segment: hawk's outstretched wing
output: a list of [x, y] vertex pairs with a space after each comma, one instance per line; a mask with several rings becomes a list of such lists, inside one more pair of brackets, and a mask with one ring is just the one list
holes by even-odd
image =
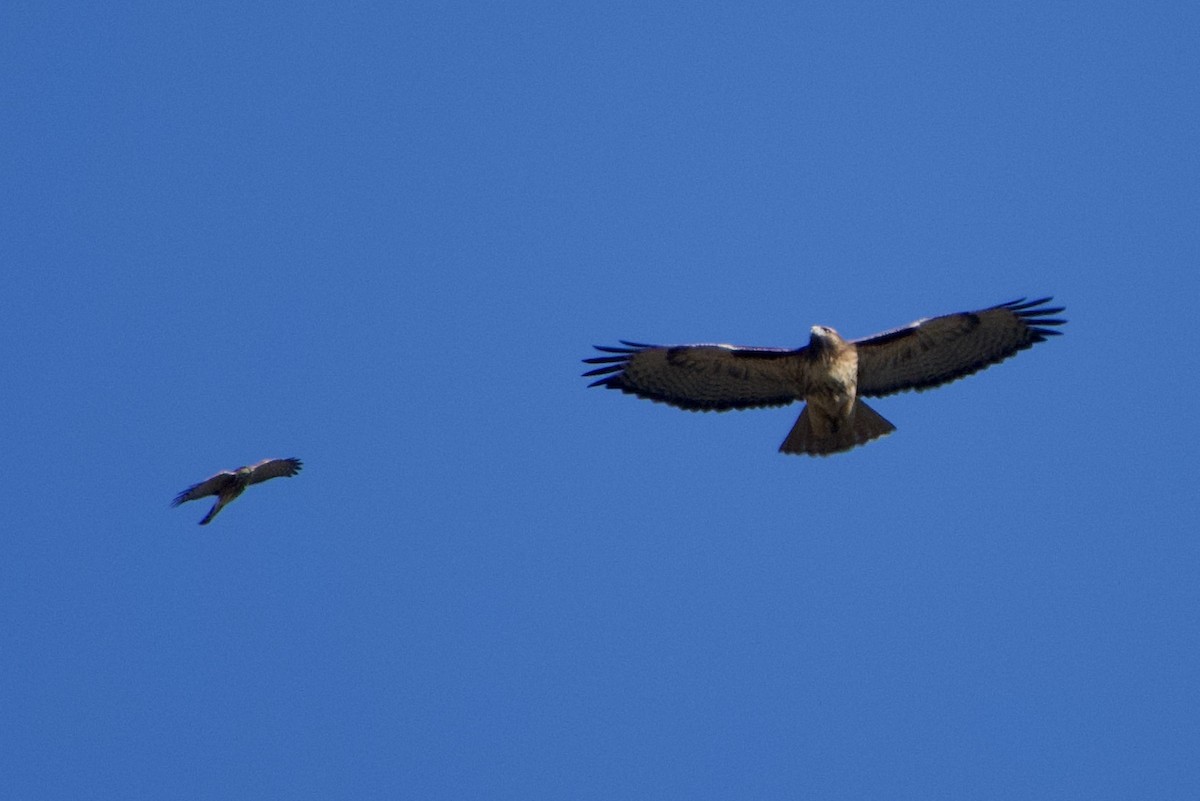
[[610, 355], [584, 359], [586, 363], [604, 365], [586, 372], [584, 376], [604, 376], [589, 386], [602, 386], [693, 411], [716, 411], [785, 405], [803, 398], [803, 360], [796, 357], [804, 350], [738, 347], [729, 345], [706, 344], [671, 346], [655, 346], [621, 340], [623, 347], [594, 346], [597, 350]]
[[180, 492], [171, 503], [172, 508], [184, 502], [190, 501], [213, 495], [218, 495], [237, 479], [233, 471], [223, 471]]
[[1066, 321], [1053, 317], [1065, 308], [1044, 306], [1052, 299], [1047, 297], [1031, 301], [1021, 299], [977, 311], [953, 314], [917, 321], [908, 326], [854, 341], [858, 354], [858, 395], [870, 397], [887, 395], [907, 390], [924, 390], [964, 377], [990, 366], [1061, 332], [1048, 327], [1062, 325]]
[[262, 461], [252, 466], [247, 484], [254, 484], [278, 477], [290, 477], [296, 475], [301, 469], [303, 465], [300, 459], [293, 458], [284, 459], [270, 459]]

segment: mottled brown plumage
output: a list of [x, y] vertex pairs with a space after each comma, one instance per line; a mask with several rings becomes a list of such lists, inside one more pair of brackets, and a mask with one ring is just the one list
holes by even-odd
[[222, 508], [242, 494], [248, 486], [274, 478], [295, 476], [303, 466], [299, 459], [289, 458], [287, 459], [267, 459], [253, 465], [241, 467], [233, 471], [223, 471], [183, 491], [172, 501], [171, 506], [175, 507], [185, 502], [209, 496], [217, 496], [217, 501], [207, 515], [200, 521], [199, 525], [206, 525], [215, 517]]
[[591, 383], [693, 411], [717, 411], [786, 405], [798, 400], [808, 403], [779, 449], [784, 452], [823, 455], [844, 451], [889, 433], [896, 428], [864, 403], [861, 397], [880, 397], [899, 392], [933, 388], [984, 369], [1061, 332], [1053, 329], [1067, 321], [1053, 317], [1064, 308], [1045, 306], [1050, 297], [1029, 301], [1022, 299], [979, 310], [920, 320], [907, 326], [849, 342], [829, 327], [813, 326], [808, 346], [795, 349], [753, 348], [712, 344], [658, 346], [622, 341], [623, 347], [594, 346], [606, 355], [583, 360], [600, 366], [583, 374], [603, 377]]

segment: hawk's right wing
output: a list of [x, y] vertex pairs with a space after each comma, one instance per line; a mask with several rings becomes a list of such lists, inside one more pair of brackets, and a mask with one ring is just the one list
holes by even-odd
[[804, 373], [803, 348], [797, 350], [741, 347], [721, 344], [658, 346], [622, 341], [623, 347], [593, 346], [608, 355], [584, 359], [584, 363], [604, 365], [582, 374], [586, 376], [603, 376], [588, 386], [601, 386], [692, 411], [717, 411], [786, 405], [803, 398]]

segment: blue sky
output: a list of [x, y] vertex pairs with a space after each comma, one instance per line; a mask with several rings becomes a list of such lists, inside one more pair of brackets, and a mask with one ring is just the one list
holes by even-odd
[[[1199, 13], [1193, 3], [830, 4], [7, 3], [0, 7], [0, 232], [4, 513], [0, 513], [0, 773], [10, 798], [834, 799], [1195, 798], [1200, 791], [1200, 610], [1195, 398], [1200, 249]], [[899, 431], [862, 449], [820, 461], [776, 453], [799, 408], [700, 416], [585, 387], [580, 359], [616, 340], [799, 346], [814, 323], [857, 337], [937, 314], [1048, 293], [1067, 306], [1065, 335], [954, 386], [873, 404]], [[302, 474], [254, 488], [203, 529], [204, 503], [167, 508], [175, 493], [214, 472], [275, 455], [303, 458]]]

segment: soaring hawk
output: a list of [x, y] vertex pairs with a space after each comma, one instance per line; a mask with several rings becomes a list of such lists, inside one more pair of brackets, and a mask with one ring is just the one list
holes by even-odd
[[185, 502], [199, 499], [208, 496], [217, 496], [217, 502], [199, 524], [205, 525], [212, 521], [221, 509], [242, 494], [248, 486], [278, 477], [290, 477], [295, 475], [302, 469], [302, 463], [299, 459], [290, 458], [286, 459], [267, 459], [253, 465], [240, 467], [233, 471], [223, 471], [183, 491], [172, 501], [171, 506], [175, 507]]
[[972, 312], [962, 312], [917, 321], [907, 326], [847, 342], [832, 327], [812, 326], [809, 345], [795, 349], [741, 347], [721, 344], [658, 346], [622, 341], [623, 347], [594, 346], [607, 355], [584, 359], [584, 363], [602, 365], [583, 374], [602, 377], [590, 383], [692, 411], [717, 411], [786, 405], [798, 400], [808, 402], [779, 449], [785, 453], [824, 455], [845, 451], [894, 431], [896, 427], [864, 403], [861, 397], [880, 397], [908, 390], [927, 390], [974, 373], [1062, 332], [1053, 329], [1067, 322], [1056, 317], [1065, 307], [1048, 307], [1049, 297], [1028, 301], [1021, 299]]

